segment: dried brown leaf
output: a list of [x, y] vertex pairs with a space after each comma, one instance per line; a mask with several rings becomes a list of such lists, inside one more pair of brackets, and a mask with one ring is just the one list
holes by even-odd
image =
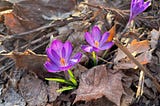
[[[133, 53], [133, 52], [137, 54], [140, 53], [144, 52], [150, 49], [149, 45], [149, 41], [148, 40], [138, 41], [136, 39], [132, 41], [130, 45], [127, 46], [127, 49], [131, 52], [129, 53]], [[126, 57], [127, 57], [124, 52], [119, 49], [118, 48], [118, 53], [115, 59], [114, 58], [114, 62], [116, 62], [116, 63], [120, 60]]]
[[45, 105], [47, 102], [47, 88], [46, 90], [47, 85], [41, 80], [34, 77], [30, 75], [26, 75], [28, 76], [24, 76], [21, 80], [19, 84], [19, 89], [21, 93], [21, 94], [25, 100], [26, 100], [28, 105], [31, 106], [45, 106]]
[[[150, 46], [149, 46], [150, 44], [148, 40], [139, 41], [139, 43], [136, 39], [132, 41], [130, 45], [127, 46], [127, 48], [130, 52], [130, 54], [131, 52], [133, 56], [134, 55], [137, 60], [142, 64], [146, 64], [150, 62], [151, 62], [152, 55], [152, 51], [150, 50], [149, 52]], [[136, 68], [136, 66], [131, 60], [127, 58], [126, 54], [119, 49], [118, 48], [118, 53], [115, 59], [114, 60], [115, 64], [116, 63], [114, 67], [114, 69], [123, 69]]]
[[[119, 62], [119, 63], [114, 66], [114, 69], [118, 69], [116, 70], [121, 69], [125, 69], [136, 68], [137, 65], [132, 62], [133, 61], [126, 59], [128, 60], [123, 59], [125, 60], [121, 59], [123, 60]], [[152, 58], [152, 54], [151, 53], [153, 52], [149, 51], [147, 51], [143, 53], [136, 57], [136, 58], [141, 64], [145, 64], [150, 63]]]
[[158, 40], [160, 36], [160, 31], [158, 31], [154, 29], [151, 31], [151, 39], [150, 44], [151, 42], [151, 47], [152, 49], [156, 49], [158, 42]]
[[19, 68], [26, 69], [30, 71], [30, 72], [34, 72], [36, 74], [41, 78], [44, 78], [48, 76], [48, 77], [54, 75], [54, 74], [47, 72], [43, 65], [47, 59], [47, 56], [45, 55], [36, 54], [30, 50], [25, 51], [24, 53], [20, 52], [11, 52], [7, 54], [3, 54], [1, 55], [6, 56], [13, 59], [16, 63], [16, 67]]
[[105, 65], [101, 65], [93, 68], [82, 74], [80, 81], [79, 88], [78, 88], [76, 93], [77, 95], [75, 100], [74, 103], [78, 101], [89, 101], [91, 100], [100, 98], [104, 96], [109, 100], [119, 106], [120, 106], [120, 103], [121, 97], [124, 91], [121, 80], [122, 76], [123, 75], [119, 72], [115, 73], [111, 73], [112, 70], [106, 70], [106, 66]]
[[31, 30], [39, 27], [47, 23], [48, 21], [45, 17], [51, 18], [49, 17], [55, 16], [59, 17], [59, 15], [62, 15], [73, 10], [75, 7], [75, 0], [67, 0], [63, 1], [55, 0], [24, 0], [19, 2], [14, 3], [13, 7], [13, 11], [11, 15], [10, 16], [6, 15], [5, 18], [5, 25], [10, 28], [8, 29], [13, 33], [22, 33], [22, 32]]
[[47, 87], [48, 95], [49, 102], [52, 102], [56, 100], [57, 96], [58, 96], [60, 95], [61, 94], [55, 91], [59, 89], [59, 84], [55, 82], [51, 81], [49, 81], [49, 86]]
[[47, 60], [47, 56], [46, 55], [42, 55], [36, 54], [30, 50], [25, 51], [24, 53], [20, 52], [11, 52], [7, 54], [3, 54], [3, 55], [8, 57], [14, 59], [15, 63], [16, 61], [16, 66], [19, 68], [30, 68], [32, 71], [32, 67], [33, 69], [37, 67], [37, 69], [40, 65], [44, 65], [42, 64]]
[[24, 28], [17, 17], [15, 15], [12, 11], [11, 13], [4, 14], [4, 19], [5, 17], [4, 23], [9, 29], [11, 32], [12, 33], [18, 33], [23, 32], [26, 30]]

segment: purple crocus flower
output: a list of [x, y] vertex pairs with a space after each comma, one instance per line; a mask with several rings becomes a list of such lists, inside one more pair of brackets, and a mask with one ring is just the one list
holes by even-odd
[[44, 64], [45, 68], [49, 71], [47, 72], [54, 72], [52, 73], [57, 72], [64, 71], [69, 69], [77, 63], [79, 62], [82, 56], [82, 54], [80, 53], [74, 54], [76, 55], [72, 58], [71, 59], [72, 51], [72, 44], [69, 42], [65, 42], [64, 45], [61, 41], [57, 40], [54, 40], [49, 48], [47, 48], [47, 55], [49, 59], [49, 61], [48, 61]]
[[91, 45], [82, 45], [82, 49], [87, 52], [94, 52], [92, 51], [99, 52], [101, 50], [105, 50], [111, 48], [113, 44], [113, 42], [111, 41], [107, 42], [107, 40], [109, 36], [109, 32], [105, 32], [102, 36], [100, 29], [96, 26], [94, 26], [91, 33], [87, 32], [85, 33], [85, 37], [86, 41]]
[[131, 1], [130, 14], [129, 23], [139, 14], [146, 10], [151, 4], [151, 0], [149, 0], [145, 2], [143, 1], [145, 0], [133, 0]]

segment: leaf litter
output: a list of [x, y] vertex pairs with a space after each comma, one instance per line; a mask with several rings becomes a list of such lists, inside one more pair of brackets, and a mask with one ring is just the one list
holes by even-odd
[[[93, 25], [99, 25], [103, 33], [104, 32], [110, 29], [110, 40], [122, 31], [129, 17], [129, 6], [130, 2], [128, 0], [100, 1], [101, 0], [96, 1], [94, 0], [90, 2], [84, 0], [85, 4], [78, 0], [68, 0], [64, 1], [54, 0], [46, 0], [48, 1], [40, 0], [15, 0], [10, 2], [7, 8], [5, 6], [2, 10], [14, 9], [10, 13], [1, 12], [0, 16], [2, 28], [0, 34], [4, 37], [1, 44], [5, 49], [0, 56], [1, 57], [0, 70], [1, 72], [0, 79], [4, 78], [4, 83], [0, 84], [4, 86], [1, 91], [1, 97], [2, 101], [0, 104], [10, 106], [13, 104], [23, 106], [45, 105], [62, 106], [68, 105], [83, 106], [111, 106], [115, 105], [119, 106], [140, 105], [152, 105], [159, 106], [159, 101], [158, 92], [155, 87], [154, 84], [150, 78], [144, 77], [143, 81], [144, 85], [143, 93], [137, 101], [135, 97], [138, 83], [138, 79], [140, 75], [138, 71], [140, 71], [136, 66], [120, 49], [115, 47], [115, 46], [108, 51], [104, 58], [110, 61], [109, 64], [102, 60], [101, 64], [90, 69], [89, 68], [87, 63], [90, 63], [89, 54], [83, 54], [83, 59], [77, 66], [73, 67], [74, 73], [79, 82], [78, 90], [62, 93], [60, 94], [55, 91], [63, 85], [52, 82], [44, 81], [44, 78], [49, 77], [65, 77], [64, 73], [55, 74], [57, 73], [48, 73], [46, 69], [44, 69], [43, 65], [47, 58], [44, 54], [46, 48], [52, 40], [57, 39], [64, 41], [72, 41], [74, 48], [74, 53], [81, 51], [80, 46], [85, 43], [84, 37], [84, 33], [92, 28]], [[159, 58], [160, 53], [159, 44], [160, 35], [158, 29], [159, 25], [158, 20], [158, 7], [156, 3], [153, 3], [153, 6], [135, 19], [135, 29], [131, 30], [135, 39], [133, 39], [128, 35], [127, 37], [131, 40], [126, 47], [136, 58], [139, 62], [147, 67], [160, 83], [159, 72], [160, 63]], [[16, 82], [17, 88], [12, 89], [13, 84], [8, 84], [13, 82], [10, 76], [13, 70], [17, 70], [21, 76], [16, 78]], [[142, 31], [148, 32], [143, 37], [139, 37], [141, 32], [134, 34], [134, 30], [139, 27], [142, 27]], [[107, 57], [113, 49], [115, 51], [110, 59]], [[148, 19], [147, 15], [152, 15]], [[15, 37], [17, 34], [22, 36]], [[15, 97], [14, 102], [11, 98]], [[100, 53], [99, 57], [103, 56]], [[14, 76], [12, 75], [13, 79], [17, 74]], [[108, 69], [109, 66], [112, 69]], [[11, 37], [11, 39], [7, 38]]]
[[109, 71], [113, 71], [111, 70], [107, 70], [105, 65], [101, 65], [103, 66], [98, 66], [93, 68], [82, 74], [80, 78], [80, 82], [79, 87], [76, 92], [77, 95], [74, 102], [80, 101], [87, 101], [94, 100], [100, 98], [104, 96], [112, 102], [116, 104], [118, 106], [120, 106], [120, 99], [124, 91], [121, 80], [122, 76], [123, 75], [119, 72], [115, 73], [114, 74]]

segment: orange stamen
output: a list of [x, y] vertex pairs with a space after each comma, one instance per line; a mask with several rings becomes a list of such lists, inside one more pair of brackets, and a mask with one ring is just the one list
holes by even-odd
[[95, 46], [98, 47], [99, 47], [99, 42], [97, 41], [95, 41]]
[[65, 60], [66, 59], [62, 58], [60, 60], [61, 65], [65, 66], [66, 64]]

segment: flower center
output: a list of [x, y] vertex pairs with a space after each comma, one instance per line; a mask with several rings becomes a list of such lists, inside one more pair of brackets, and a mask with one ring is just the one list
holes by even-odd
[[99, 47], [99, 42], [97, 41], [95, 41], [95, 46], [98, 47]]
[[63, 58], [61, 58], [60, 61], [61, 65], [64, 66], [66, 65], [65, 59]]

